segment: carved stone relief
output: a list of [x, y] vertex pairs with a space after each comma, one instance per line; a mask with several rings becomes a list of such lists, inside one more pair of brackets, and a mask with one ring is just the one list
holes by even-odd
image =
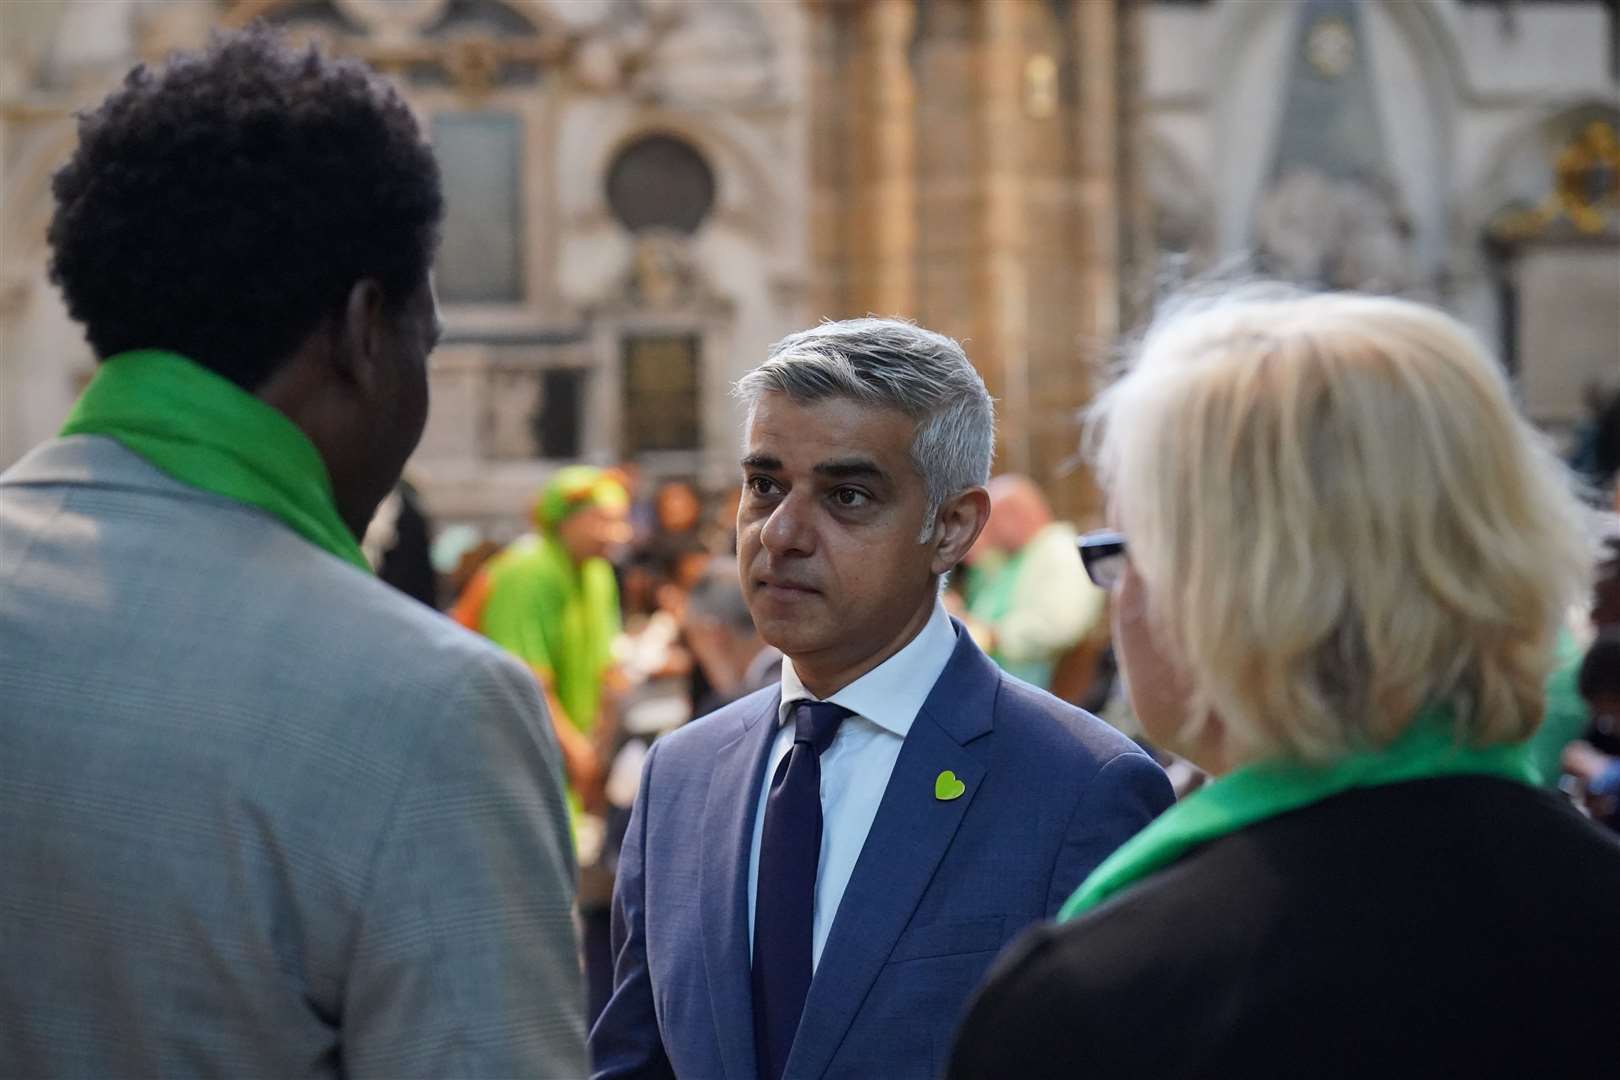
[[664, 313], [680, 310], [714, 311], [726, 307], [724, 301], [713, 292], [698, 266], [690, 241], [686, 236], [671, 230], [650, 229], [637, 234], [630, 263], [623, 275], [616, 295], [609, 298], [607, 306]]
[[1417, 283], [1411, 255], [1411, 225], [1392, 194], [1376, 183], [1334, 178], [1307, 166], [1284, 171], [1262, 198], [1256, 216], [1256, 239], [1263, 271], [1288, 280], [1334, 288], [1408, 293]]

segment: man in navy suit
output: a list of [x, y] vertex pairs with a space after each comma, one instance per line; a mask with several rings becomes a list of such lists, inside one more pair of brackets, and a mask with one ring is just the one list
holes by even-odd
[[786, 338], [736, 388], [748, 411], [739, 530], [739, 575], [760, 635], [786, 655], [781, 680], [661, 739], [649, 754], [621, 859], [614, 904], [615, 989], [590, 1038], [597, 1078], [677, 1076], [689, 1080], [934, 1077], [944, 1066], [960, 1011], [1000, 948], [1028, 924], [1050, 916], [1098, 863], [1172, 801], [1170, 785], [1150, 757], [1095, 718], [997, 670], [939, 604], [940, 581], [969, 550], [987, 518], [994, 415], [984, 384], [955, 342], [902, 321], [866, 319], [824, 325]]

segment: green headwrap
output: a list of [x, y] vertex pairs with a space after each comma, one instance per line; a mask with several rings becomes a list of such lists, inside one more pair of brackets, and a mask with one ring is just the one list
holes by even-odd
[[592, 466], [569, 466], [559, 470], [544, 487], [535, 509], [535, 520], [543, 531], [552, 532], [572, 514], [587, 507], [598, 507], [606, 509], [624, 509], [630, 502], [625, 486], [616, 474]]
[[480, 615], [479, 631], [551, 679], [557, 699], [573, 726], [587, 732], [593, 727], [600, 706], [603, 674], [611, 663], [612, 643], [619, 630], [619, 599], [613, 569], [606, 559], [590, 557], [576, 567], [557, 534], [558, 526], [577, 511], [590, 507], [619, 510], [629, 505], [626, 489], [614, 473], [594, 467], [573, 466], [560, 469], [543, 488], [534, 511], [540, 534], [521, 539], [491, 560], [486, 569], [490, 589]]

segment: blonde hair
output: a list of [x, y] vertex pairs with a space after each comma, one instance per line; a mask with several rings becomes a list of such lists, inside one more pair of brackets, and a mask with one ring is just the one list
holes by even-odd
[[1093, 458], [1137, 573], [1148, 588], [1150, 629], [1184, 667], [1191, 691], [1184, 737], [1195, 741], [1210, 715], [1218, 717], [1234, 761], [1273, 755], [1322, 762], [1358, 747], [1386, 745], [1427, 704], [1452, 704], [1462, 738], [1479, 745], [1524, 739], [1539, 725], [1559, 620], [1587, 583], [1594, 557], [1590, 530], [1566, 470], [1514, 409], [1503, 376], [1466, 329], [1450, 316], [1412, 302], [1352, 294], [1264, 296], [1241, 292], [1172, 313], [1148, 332], [1128, 373], [1099, 396], [1088, 417]]

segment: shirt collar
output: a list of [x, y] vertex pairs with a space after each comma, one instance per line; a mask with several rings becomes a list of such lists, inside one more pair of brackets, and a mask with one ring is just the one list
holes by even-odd
[[[902, 649], [878, 666], [825, 699], [848, 709], [897, 736], [904, 738], [938, 678], [948, 664], [956, 646], [956, 631], [942, 604], [937, 601], [926, 625]], [[817, 700], [799, 679], [791, 659], [783, 659], [781, 681], [782, 695], [778, 718], [779, 725], [786, 722], [795, 702], [802, 700]]]

